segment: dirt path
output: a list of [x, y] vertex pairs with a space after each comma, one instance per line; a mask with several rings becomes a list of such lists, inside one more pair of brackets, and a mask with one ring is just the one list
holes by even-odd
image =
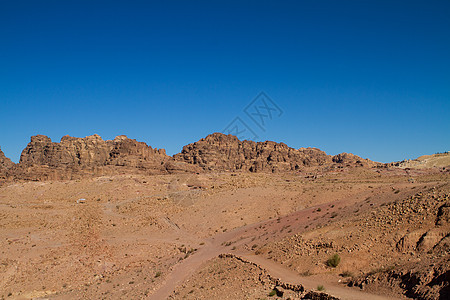
[[[150, 296], [150, 299], [162, 300], [167, 299], [180, 284], [194, 274], [197, 269], [205, 262], [218, 256], [219, 254], [228, 252], [226, 247], [221, 245], [226, 241], [237, 237], [246, 230], [241, 229], [221, 236], [217, 240], [212, 239], [202, 248], [197, 252], [173, 267], [171, 271], [165, 279], [163, 285]], [[308, 290], [315, 290], [318, 284], [324, 285], [327, 293], [341, 299], [355, 300], [364, 299], [370, 300], [393, 299], [368, 293], [352, 288], [341, 286], [337, 283], [327, 281], [304, 277], [297, 274], [297, 273], [263, 257], [248, 253], [240, 253], [239, 256], [257, 264], [268, 271], [274, 277], [279, 278], [284, 282], [303, 285]], [[249, 239], [243, 239], [238, 244], [245, 243]]]
[[[249, 226], [242, 227], [229, 232], [221, 234], [207, 240], [206, 241], [204, 246], [194, 253], [173, 267], [171, 271], [167, 276], [162, 286], [159, 287], [150, 297], [150, 299], [166, 299], [170, 296], [177, 286], [194, 274], [197, 269], [205, 262], [218, 256], [219, 254], [227, 252], [227, 247], [223, 245], [228, 241], [240, 236], [248, 229]], [[250, 239], [248, 238], [244, 238], [238, 242], [234, 244], [237, 245], [244, 243]]]
[[268, 271], [273, 276], [280, 279], [284, 282], [294, 284], [300, 284], [304, 286], [306, 290], [316, 290], [318, 285], [323, 285], [325, 288], [325, 292], [340, 299], [357, 300], [363, 299], [368, 300], [397, 299], [372, 294], [340, 285], [336, 282], [331, 282], [324, 280], [324, 278], [310, 278], [301, 276], [297, 273], [263, 257], [252, 254], [237, 254], [247, 260], [257, 264]]
[[[274, 220], [267, 220], [235, 229], [228, 232], [219, 234], [205, 241], [205, 245], [186, 259], [182, 261], [173, 267], [163, 283], [149, 298], [157, 300], [167, 299], [180, 284], [191, 276], [207, 261], [214, 258], [223, 253], [228, 253], [230, 249], [226, 245], [227, 242], [233, 241], [233, 246], [239, 246], [249, 242], [252, 235], [248, 236], [248, 232], [258, 229], [261, 225], [268, 224], [276, 224], [275, 228], [281, 226]], [[301, 284], [308, 290], [312, 290], [316, 289], [318, 284], [324, 285], [327, 293], [339, 298], [352, 300], [357, 299], [378, 300], [391, 298], [371, 294], [355, 289], [341, 286], [337, 283], [322, 280], [319, 282], [315, 279], [300, 276], [295, 272], [280, 265], [274, 262], [248, 252], [242, 251], [239, 255], [248, 260], [256, 263], [268, 271], [271, 275], [289, 283]], [[307, 208], [303, 211], [309, 215], [312, 208]], [[289, 215], [280, 218], [285, 218], [288, 220], [293, 217]], [[297, 217], [302, 211], [294, 213]], [[282, 219], [280, 223], [284, 223]]]
[[[226, 247], [226, 243], [230, 243], [238, 248], [244, 244], [249, 243], [253, 236], [252, 243], [265, 236], [280, 237], [286, 235], [282, 232], [283, 227], [287, 225], [304, 227], [305, 224], [312, 225], [326, 224], [327, 220], [325, 217], [326, 211], [330, 214], [339, 210], [350, 212], [356, 203], [362, 203], [362, 200], [355, 200], [354, 194], [346, 198], [327, 203], [322, 204], [304, 209], [278, 218], [259, 222], [240, 227], [225, 233], [221, 233], [205, 241], [205, 245], [189, 257], [173, 267], [163, 283], [150, 297], [150, 299], [167, 299], [177, 287], [181, 283], [195, 273], [200, 266], [207, 261], [216, 257], [220, 254], [230, 252], [230, 247]], [[273, 276], [279, 278], [283, 281], [294, 284], [301, 284], [308, 290], [315, 290], [318, 285], [324, 285], [327, 293], [341, 299], [365, 299], [369, 300], [388, 299], [394, 299], [388, 297], [371, 294], [357, 289], [343, 286], [337, 282], [333, 282], [323, 276], [307, 277], [300, 276], [299, 274], [275, 262], [253, 254], [254, 253], [240, 248], [239, 255], [244, 258], [257, 264], [268, 271]], [[378, 205], [387, 200], [383, 197]], [[190, 233], [184, 232], [186, 238]], [[179, 226], [178, 228], [172, 228], [180, 231]], [[321, 207], [321, 213], [318, 212]], [[233, 253], [238, 255], [238, 252]]]
[[150, 297], [150, 299], [167, 299], [177, 287], [180, 284], [186, 279], [193, 275], [193, 274], [204, 262], [217, 256], [222, 252], [220, 247], [216, 247], [211, 246], [209, 247], [205, 247], [201, 249], [196, 253], [174, 266], [172, 270], [165, 279], [163, 285], [154, 293]]

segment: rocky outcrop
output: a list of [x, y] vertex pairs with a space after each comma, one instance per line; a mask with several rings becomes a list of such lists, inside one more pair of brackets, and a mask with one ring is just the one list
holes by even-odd
[[296, 149], [289, 147], [285, 144], [268, 141], [264, 142], [240, 141], [237, 137], [220, 133], [214, 133], [196, 142], [183, 147], [182, 152], [171, 157], [166, 154], [164, 149], [155, 149], [142, 142], [122, 136], [118, 136], [113, 140], [104, 140], [97, 134], [83, 138], [64, 136], [60, 142], [53, 142], [49, 137], [42, 135], [33, 136], [21, 155], [19, 164], [15, 165], [5, 158], [3, 169], [4, 178], [34, 180], [59, 179], [76, 179], [88, 176], [97, 176], [128, 173], [161, 174], [186, 172], [195, 173], [206, 171], [239, 171], [262, 172], [279, 172], [294, 171], [322, 166], [326, 167], [334, 165], [353, 166], [372, 166], [371, 161], [363, 159], [355, 155], [344, 153], [333, 157], [316, 148], [304, 148]]
[[446, 151], [447, 152], [432, 154], [434, 155], [424, 155], [419, 157], [415, 159], [408, 159], [396, 162], [386, 164], [387, 166], [392, 167], [397, 167], [405, 169], [424, 169], [431, 168], [446, 169], [448, 170], [450, 166], [450, 152]]
[[82, 168], [97, 166], [104, 164], [108, 158], [111, 146], [97, 135], [90, 136], [85, 138], [75, 138], [67, 136], [63, 137], [60, 143], [52, 142], [49, 137], [42, 135], [37, 135], [32, 137], [30, 142], [22, 152], [20, 159], [20, 165], [25, 166], [44, 165], [50, 167], [74, 167], [78, 166]]
[[363, 159], [360, 157], [356, 155], [349, 153], [342, 153], [332, 157], [332, 161], [339, 164], [350, 165], [356, 165], [368, 167], [373, 167], [381, 165], [381, 164], [372, 161], [368, 159]]
[[447, 255], [430, 261], [424, 261], [389, 270], [381, 270], [370, 274], [352, 278], [348, 284], [350, 286], [356, 286], [365, 289], [368, 287], [375, 289], [380, 286], [386, 286], [394, 288], [399, 287], [403, 290], [404, 295], [410, 298], [417, 299], [425, 299], [429, 300], [438, 299], [449, 299], [450, 295], [450, 287], [449, 283], [450, 273], [450, 259]]
[[98, 135], [94, 135], [83, 138], [64, 136], [59, 143], [51, 141], [49, 137], [42, 135], [32, 136], [30, 142], [23, 151], [19, 163], [7, 172], [10, 178], [17, 179], [37, 180], [56, 179], [71, 179], [89, 176], [95, 176], [128, 173], [163, 174], [177, 172], [198, 172], [200, 168], [180, 162], [175, 162], [172, 157], [167, 156], [164, 149], [154, 149], [143, 142], [139, 142], [122, 135], [117, 137], [113, 140], [104, 140]]
[[448, 202], [447, 202], [440, 207], [439, 208], [436, 221], [436, 225], [440, 226], [444, 226], [450, 223], [450, 201]]
[[183, 147], [182, 152], [174, 156], [175, 160], [197, 165], [205, 170], [226, 171], [239, 171], [237, 170], [256, 172], [264, 171], [269, 172], [292, 171], [299, 170], [305, 167], [312, 167], [335, 163], [340, 164], [364, 165], [369, 165], [370, 160], [365, 160], [353, 154], [341, 154], [334, 157], [328, 155], [324, 152], [316, 148], [305, 148], [295, 149], [287, 146], [286, 144], [269, 141], [264, 142], [240, 141], [236, 136], [219, 133], [214, 133], [196, 142]]
[[8, 158], [6, 157], [0, 147], [0, 185], [7, 180], [7, 171], [14, 167], [15, 164]]
[[1, 173], [14, 166], [14, 164], [10, 159], [6, 157], [0, 147], [0, 173]]
[[138, 168], [155, 168], [163, 170], [162, 164], [169, 158], [163, 149], [159, 150], [153, 148], [142, 142], [138, 142], [125, 136], [119, 136], [112, 140], [104, 141], [99, 135], [94, 135], [83, 138], [78, 138], [67, 136], [62, 138], [60, 143], [52, 142], [50, 138], [42, 135], [32, 136], [31, 141], [23, 151], [20, 160], [20, 164], [24, 166], [43, 165], [51, 167], [78, 167], [83, 169], [110, 165], [117, 166], [124, 166]]

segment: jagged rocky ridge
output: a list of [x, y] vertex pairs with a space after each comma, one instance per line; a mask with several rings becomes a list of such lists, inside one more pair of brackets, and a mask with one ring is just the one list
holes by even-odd
[[18, 164], [14, 164], [0, 151], [0, 174], [4, 178], [34, 180], [57, 179], [72, 179], [87, 176], [95, 176], [128, 173], [163, 174], [179, 172], [197, 173], [204, 171], [238, 171], [261, 172], [280, 172], [300, 170], [304, 168], [332, 165], [357, 166], [371, 167], [378, 164], [351, 154], [344, 153], [334, 156], [330, 156], [316, 148], [304, 148], [296, 149], [289, 147], [285, 144], [268, 141], [264, 142], [240, 141], [236, 136], [214, 133], [196, 142], [183, 147], [182, 152], [171, 157], [166, 154], [164, 149], [155, 149], [143, 142], [139, 142], [122, 135], [117, 137], [113, 140], [103, 140], [99, 135], [94, 135], [83, 138], [64, 136], [59, 143], [52, 141], [49, 137], [42, 135], [31, 136], [31, 141], [23, 151]]
[[334, 164], [364, 166], [372, 167], [377, 165], [377, 163], [364, 159], [352, 154], [343, 153], [335, 156], [331, 156], [316, 148], [304, 148], [296, 149], [289, 147], [283, 143], [278, 143], [270, 141], [262, 142], [246, 141], [241, 141], [236, 137], [232, 135], [226, 135], [219, 133], [214, 133], [196, 142], [183, 147], [182, 152], [173, 156], [177, 161], [183, 161], [200, 166], [203, 170], [228, 171], [235, 171], [239, 170], [255, 172], [265, 171], [268, 172], [291, 171], [299, 170], [306, 167], [314, 167]]
[[42, 165], [46, 165], [50, 167], [75, 167], [90, 168], [109, 165], [120, 166], [127, 166], [137, 168], [154, 169], [159, 170], [167, 157], [164, 149], [154, 149], [144, 143], [129, 139], [125, 136], [119, 136], [112, 140], [104, 141], [99, 135], [94, 135], [83, 138], [77, 138], [66, 136], [62, 138], [60, 143], [52, 142], [50, 138], [42, 135], [38, 135], [32, 137], [30, 142], [21, 154], [20, 163], [25, 166]]
[[14, 166], [14, 164], [10, 159], [6, 157], [0, 147], [0, 173]]
[[51, 141], [49, 137], [42, 135], [32, 136], [30, 142], [22, 152], [19, 163], [3, 169], [6, 178], [15, 179], [37, 180], [54, 179], [73, 179], [88, 176], [96, 176], [127, 173], [162, 174], [177, 172], [198, 172], [202, 170], [196, 166], [176, 161], [165, 153], [165, 149], [154, 149], [143, 142], [138, 142], [125, 136], [119, 136], [112, 140], [103, 140], [99, 135], [94, 135], [83, 138], [76, 138], [68, 136], [64, 136], [59, 143]]

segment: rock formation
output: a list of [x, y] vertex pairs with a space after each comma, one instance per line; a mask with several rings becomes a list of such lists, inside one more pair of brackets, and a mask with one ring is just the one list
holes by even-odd
[[241, 141], [236, 137], [232, 135], [225, 135], [221, 133], [214, 133], [196, 142], [183, 147], [182, 152], [174, 156], [175, 160], [187, 162], [191, 164], [199, 165], [203, 170], [230, 171], [236, 171], [238, 170], [256, 172], [264, 171], [267, 172], [290, 171], [298, 170], [304, 167], [315, 167], [333, 163], [344, 164], [362, 165], [363, 163], [368, 166], [373, 162], [361, 158], [355, 155], [344, 153], [333, 157], [316, 148], [304, 148], [296, 149], [289, 147], [283, 143], [278, 143], [270, 141], [263, 142]]
[[14, 165], [14, 164], [10, 159], [6, 157], [0, 147], [0, 174], [4, 173], [7, 170], [13, 167]]
[[104, 140], [97, 134], [83, 138], [64, 136], [59, 143], [53, 142], [49, 137], [42, 135], [33, 136], [21, 155], [19, 164], [14, 164], [1, 153], [0, 158], [0, 171], [4, 178], [34, 180], [81, 178], [87, 176], [97, 176], [117, 174], [131, 174], [135, 173], [150, 174], [161, 174], [185, 172], [194, 173], [207, 171], [282, 172], [337, 165], [350, 166], [372, 166], [376, 164], [352, 154], [343, 153], [335, 156], [330, 156], [316, 148], [304, 148], [296, 149], [289, 147], [285, 144], [268, 141], [264, 142], [240, 141], [237, 137], [220, 133], [214, 133], [196, 142], [183, 147], [182, 152], [171, 157], [166, 154], [164, 149], [155, 149], [142, 142], [122, 136], [118, 136], [113, 140]]
[[432, 154], [434, 155], [424, 155], [412, 160], [410, 159], [386, 164], [390, 167], [397, 167], [405, 169], [411, 169], [409, 168], [420, 169], [433, 168], [437, 168], [450, 169], [450, 152], [446, 151], [447, 152]]
[[43, 165], [51, 167], [78, 167], [82, 169], [105, 166], [107, 165], [124, 166], [139, 168], [151, 168], [164, 169], [161, 167], [168, 158], [163, 149], [159, 150], [146, 145], [145, 143], [130, 139], [125, 136], [119, 136], [112, 140], [104, 141], [99, 135], [94, 135], [83, 138], [77, 138], [66, 136], [62, 138], [60, 143], [52, 142], [50, 138], [42, 135], [32, 136], [31, 141], [23, 151], [20, 160], [20, 164], [24, 166]]
[[6, 157], [1, 148], [0, 149], [0, 183], [4, 180], [6, 179], [6, 175], [7, 171], [13, 167], [14, 167], [15, 164], [8, 158]]
[[55, 168], [90, 169], [98, 167], [102, 167], [111, 165], [116, 166], [123, 166], [137, 168], [154, 168], [162, 171], [164, 162], [168, 158], [164, 150], [160, 150], [154, 149], [142, 142], [138, 142], [123, 136], [117, 137], [113, 140], [104, 141], [100, 136], [94, 135], [83, 138], [77, 138], [66, 136], [62, 138], [60, 143], [52, 142], [50, 138], [42, 135], [38, 135], [32, 137], [30, 142], [22, 152], [19, 164], [24, 167], [43, 166]]
[[83, 138], [64, 136], [59, 143], [51, 141], [49, 137], [42, 135], [32, 136], [30, 142], [21, 154], [20, 162], [8, 172], [9, 176], [18, 179], [38, 180], [49, 179], [71, 179], [86, 176], [97, 176], [110, 174], [129, 173], [162, 174], [177, 172], [199, 172], [198, 167], [179, 162], [174, 162], [173, 157], [167, 156], [164, 149], [154, 149], [143, 142], [138, 142], [125, 136], [119, 136], [112, 140], [104, 140], [98, 135], [94, 135]]
[[341, 153], [332, 157], [332, 161], [336, 163], [347, 165], [357, 165], [369, 167], [372, 167], [381, 165], [381, 164], [374, 162], [368, 159], [363, 159], [360, 157], [356, 155], [349, 153]]

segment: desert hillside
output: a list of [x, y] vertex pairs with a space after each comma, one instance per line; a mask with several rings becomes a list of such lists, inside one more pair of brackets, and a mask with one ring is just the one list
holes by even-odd
[[381, 164], [347, 153], [331, 156], [316, 148], [293, 149], [282, 143], [241, 141], [235, 137], [216, 133], [184, 147], [182, 152], [172, 157], [143, 143], [121, 136], [106, 142], [98, 136], [82, 138], [64, 137], [58, 144], [43, 136], [35, 136], [24, 150], [18, 164], [11, 163], [0, 151], [0, 252], [0, 298], [7, 299], [406, 299], [448, 299], [450, 268], [450, 171], [441, 167], [404, 169], [393, 164]]
[[450, 152], [445, 152], [443, 153], [439, 153], [431, 155], [424, 155], [412, 160], [406, 160], [393, 164], [402, 168], [418, 168], [449, 167], [450, 165]]

